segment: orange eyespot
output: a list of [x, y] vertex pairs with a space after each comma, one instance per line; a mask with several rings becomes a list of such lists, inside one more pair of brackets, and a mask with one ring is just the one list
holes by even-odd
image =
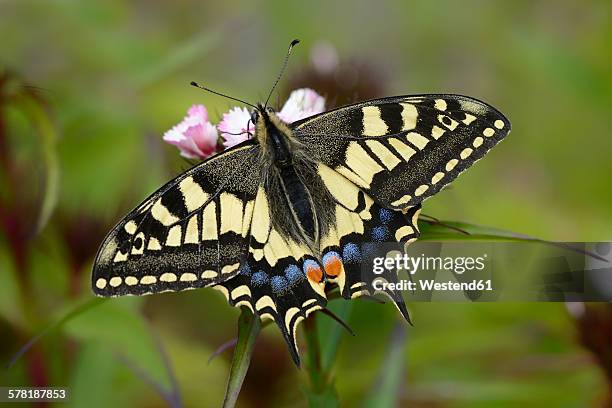
[[339, 255], [335, 252], [330, 252], [325, 254], [323, 258], [323, 262], [326, 274], [331, 277], [337, 277], [342, 271], [343, 266]]
[[306, 260], [303, 267], [308, 279], [314, 282], [319, 283], [323, 280], [323, 273], [320, 267], [315, 261], [311, 260]]

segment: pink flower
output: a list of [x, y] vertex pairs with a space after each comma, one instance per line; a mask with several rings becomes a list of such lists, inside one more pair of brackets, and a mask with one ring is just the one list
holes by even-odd
[[229, 112], [223, 114], [223, 118], [218, 127], [218, 128], [221, 133], [221, 137], [224, 139], [223, 144], [226, 149], [240, 143], [248, 138], [248, 131], [253, 135], [255, 128], [254, 124], [250, 120], [251, 115], [246, 108], [233, 107]]
[[[292, 92], [282, 108], [277, 115], [285, 122], [290, 123], [323, 112], [325, 108], [325, 99], [313, 90], [306, 88], [302, 88]], [[250, 114], [247, 109], [235, 107], [223, 115], [223, 119], [219, 125], [218, 128], [224, 141], [223, 145], [228, 148], [248, 139], [247, 126], [249, 132], [254, 133], [255, 128], [253, 123], [249, 122]]]
[[217, 130], [213, 124], [208, 121], [208, 114], [206, 108], [202, 105], [193, 105], [188, 111], [188, 115], [178, 124], [164, 134], [163, 140], [178, 147], [180, 151], [181, 156], [192, 159], [204, 159], [215, 153], [217, 145], [218, 137]]
[[288, 123], [291, 123], [304, 118], [323, 112], [325, 109], [325, 99], [313, 90], [308, 88], [302, 88], [293, 91], [278, 114], [281, 119]]
[[[255, 126], [250, 120], [250, 112], [245, 108], [235, 107], [223, 114], [223, 119], [216, 128], [208, 119], [208, 113], [204, 105], [194, 105], [188, 110], [188, 114], [181, 122], [165, 133], [163, 140], [178, 147], [182, 156], [193, 159], [204, 159], [212, 155], [216, 152], [218, 137], [217, 128], [222, 135], [224, 148], [228, 148], [247, 140], [249, 131], [252, 135], [255, 131]], [[278, 114], [283, 121], [290, 123], [323, 112], [325, 108], [325, 99], [311, 89], [304, 88], [293, 91]]]

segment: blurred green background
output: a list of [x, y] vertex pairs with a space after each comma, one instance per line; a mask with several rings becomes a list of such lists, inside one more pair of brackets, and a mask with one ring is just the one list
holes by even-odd
[[[215, 120], [232, 105], [226, 100], [187, 86], [192, 79], [253, 102], [266, 96], [290, 39], [301, 38], [281, 85], [280, 102], [294, 87], [307, 85], [328, 97], [329, 104], [375, 96], [440, 92], [469, 94], [497, 106], [514, 124], [510, 137], [447, 189], [425, 203], [424, 212], [439, 218], [493, 226], [558, 241], [610, 240], [612, 228], [612, 134], [611, 3], [607, 1], [436, 1], [341, 2], [117, 1], [5, 1], [0, 2], [0, 355], [3, 363], [33, 336], [93, 296], [89, 288], [91, 263], [101, 239], [117, 220], [157, 187], [189, 166], [160, 136], [180, 120], [192, 103], [205, 103]], [[563, 304], [512, 304], [410, 304], [414, 320], [396, 360], [404, 364], [393, 390], [397, 405], [418, 407], [549, 406], [578, 407], [611, 404], [609, 392], [612, 382], [612, 313], [606, 305], [590, 305], [571, 316]], [[71, 407], [168, 406], [158, 389], [172, 388], [164, 361], [171, 363], [184, 406], [219, 406], [223, 398], [231, 350], [207, 364], [216, 347], [235, 336], [237, 313], [218, 292], [207, 290], [112, 300], [85, 312], [45, 337], [9, 369], [0, 371], [0, 385], [52, 385], [72, 388]], [[358, 336], [343, 336], [333, 374], [340, 400], [346, 406], [358, 406], [374, 397], [389, 365], [385, 360], [397, 314], [392, 306], [356, 300], [348, 320]], [[240, 406], [305, 406], [306, 374], [294, 368], [277, 329], [270, 327], [262, 331], [240, 400]]]

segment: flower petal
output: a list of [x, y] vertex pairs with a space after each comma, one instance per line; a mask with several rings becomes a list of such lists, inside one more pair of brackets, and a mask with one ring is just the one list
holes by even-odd
[[207, 110], [204, 105], [192, 105], [188, 111], [188, 116], [193, 116], [198, 117], [202, 119], [202, 121], [208, 121], [208, 114]]
[[255, 128], [253, 123], [250, 120], [250, 112], [245, 108], [235, 107], [223, 114], [223, 118], [218, 126], [221, 136], [224, 140], [223, 145], [228, 148], [248, 139], [248, 132], [254, 133]]
[[185, 133], [187, 137], [194, 141], [200, 151], [207, 156], [212, 155], [215, 151], [217, 146], [218, 136], [217, 129], [209, 121], [189, 128]]
[[182, 156], [193, 159], [204, 159], [215, 153], [218, 137], [216, 129], [211, 123], [207, 121], [208, 115], [206, 108], [202, 105], [193, 105], [188, 111], [188, 115], [178, 124], [166, 132], [163, 136], [163, 140], [178, 147]]
[[302, 88], [293, 91], [284, 105], [280, 112], [278, 112], [278, 116], [287, 123], [291, 123], [304, 118], [323, 112], [325, 109], [325, 99], [313, 90], [308, 88]]

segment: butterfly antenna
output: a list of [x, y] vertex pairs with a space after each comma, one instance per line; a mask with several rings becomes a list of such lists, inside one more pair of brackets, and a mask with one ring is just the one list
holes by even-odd
[[250, 103], [240, 99], [229, 96], [200, 85], [197, 82], [193, 81], [189, 84], [195, 87], [212, 93], [226, 98], [232, 100], [243, 103], [256, 109], [258, 109], [256, 106]]
[[290, 43], [290, 44], [286, 55], [281, 69], [279, 74], [271, 89], [269, 94], [265, 102], [264, 107], [267, 107], [267, 104], [276, 87], [282, 76], [287, 66], [289, 57], [292, 51], [292, 48], [300, 42], [299, 40], [295, 39]]

